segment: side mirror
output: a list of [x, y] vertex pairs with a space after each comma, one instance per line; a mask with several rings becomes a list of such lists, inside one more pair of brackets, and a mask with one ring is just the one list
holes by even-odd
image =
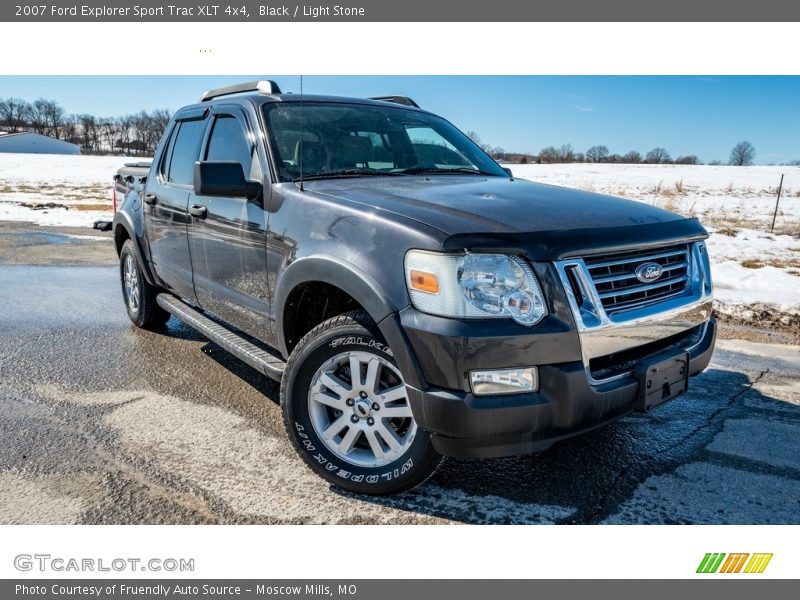
[[511, 169], [506, 167], [502, 167], [503, 171], [511, 178], [514, 178], [513, 173]]
[[246, 180], [242, 166], [239, 162], [219, 161], [197, 161], [194, 166], [194, 185], [195, 193], [200, 196], [211, 196], [240, 197], [252, 200], [262, 197], [263, 187], [260, 182]]

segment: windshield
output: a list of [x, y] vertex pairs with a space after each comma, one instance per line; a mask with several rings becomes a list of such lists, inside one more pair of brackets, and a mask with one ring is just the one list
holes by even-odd
[[264, 110], [281, 181], [297, 181], [302, 174], [304, 179], [337, 177], [380, 176], [422, 174], [474, 174], [507, 177], [506, 173], [470, 139], [447, 121], [431, 114], [390, 106], [304, 102], [302, 106], [298, 102], [266, 104]]

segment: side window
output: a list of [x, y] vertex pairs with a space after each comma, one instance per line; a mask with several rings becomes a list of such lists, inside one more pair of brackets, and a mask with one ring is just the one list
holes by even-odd
[[233, 161], [241, 164], [246, 177], [252, 177], [252, 143], [249, 143], [239, 122], [236, 118], [226, 115], [216, 117], [208, 144], [205, 161]]
[[194, 120], [190, 121], [182, 121], [174, 140], [171, 159], [167, 175], [168, 182], [192, 186], [194, 162], [198, 160], [206, 122], [202, 120]]
[[180, 128], [180, 123], [176, 123], [171, 132], [161, 160], [159, 172], [165, 179], [168, 179], [168, 175], [178, 129]]

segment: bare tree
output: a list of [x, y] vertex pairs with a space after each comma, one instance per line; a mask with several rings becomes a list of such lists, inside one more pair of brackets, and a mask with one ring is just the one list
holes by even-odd
[[684, 156], [680, 156], [675, 160], [675, 164], [682, 165], [695, 165], [699, 164], [699, 160], [697, 156], [693, 155], [688, 155]]
[[637, 164], [642, 162], [642, 158], [641, 154], [637, 151], [630, 151], [622, 157], [622, 162], [630, 164]]
[[483, 142], [479, 134], [473, 130], [469, 130], [465, 134], [474, 142], [479, 146], [483, 147]]
[[658, 164], [664, 164], [672, 162], [671, 156], [667, 150], [661, 147], [657, 147], [648, 152], [645, 158], [645, 163]]
[[78, 116], [80, 128], [80, 135], [81, 145], [83, 149], [89, 152], [97, 152], [99, 148], [99, 139], [100, 137], [97, 118], [93, 115], [87, 114], [82, 114]]
[[560, 162], [570, 163], [575, 161], [575, 154], [573, 148], [571, 144], [563, 144], [559, 149], [559, 154]]
[[35, 110], [44, 125], [44, 133], [58, 139], [61, 139], [66, 118], [65, 110], [55, 101], [41, 98], [34, 102]]
[[0, 126], [11, 132], [17, 132], [24, 126], [27, 113], [28, 113], [28, 103], [22, 99], [14, 97], [0, 100]]
[[130, 154], [131, 144], [134, 135], [133, 126], [133, 119], [129, 114], [116, 118], [118, 133], [118, 138], [115, 144], [115, 148], [123, 151]]
[[555, 163], [560, 162], [560, 154], [558, 149], [552, 146], [549, 146], [542, 149], [539, 153], [538, 158], [538, 162], [545, 163]]
[[78, 115], [70, 114], [65, 117], [63, 129], [63, 139], [72, 143], [80, 145], [80, 140], [78, 134], [79, 120]]
[[105, 118], [100, 121], [99, 126], [101, 142], [101, 151], [106, 152], [110, 152], [114, 149], [118, 136], [118, 127], [115, 119]]
[[500, 146], [494, 147], [483, 141], [479, 134], [473, 130], [467, 130], [466, 135], [483, 150], [495, 158], [505, 158], [506, 150]]
[[46, 100], [41, 98], [28, 105], [27, 110], [26, 119], [31, 129], [36, 133], [46, 135], [48, 130], [46, 110]]
[[604, 162], [608, 157], [610, 153], [609, 148], [604, 145], [595, 145], [588, 149], [586, 153], [586, 157], [589, 162], [596, 162], [594, 163]]
[[756, 154], [756, 151], [753, 145], [748, 141], [741, 141], [735, 145], [731, 151], [729, 162], [731, 165], [738, 166], [745, 166], [752, 165]]

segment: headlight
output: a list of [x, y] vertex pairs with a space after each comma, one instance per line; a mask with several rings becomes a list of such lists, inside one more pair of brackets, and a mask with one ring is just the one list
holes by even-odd
[[442, 316], [464, 318], [511, 318], [521, 324], [530, 326], [539, 322], [547, 313], [542, 292], [530, 266], [523, 260], [515, 256], [492, 254], [474, 254], [458, 255], [412, 250], [406, 254], [405, 264], [407, 284], [413, 305], [421, 311]]

